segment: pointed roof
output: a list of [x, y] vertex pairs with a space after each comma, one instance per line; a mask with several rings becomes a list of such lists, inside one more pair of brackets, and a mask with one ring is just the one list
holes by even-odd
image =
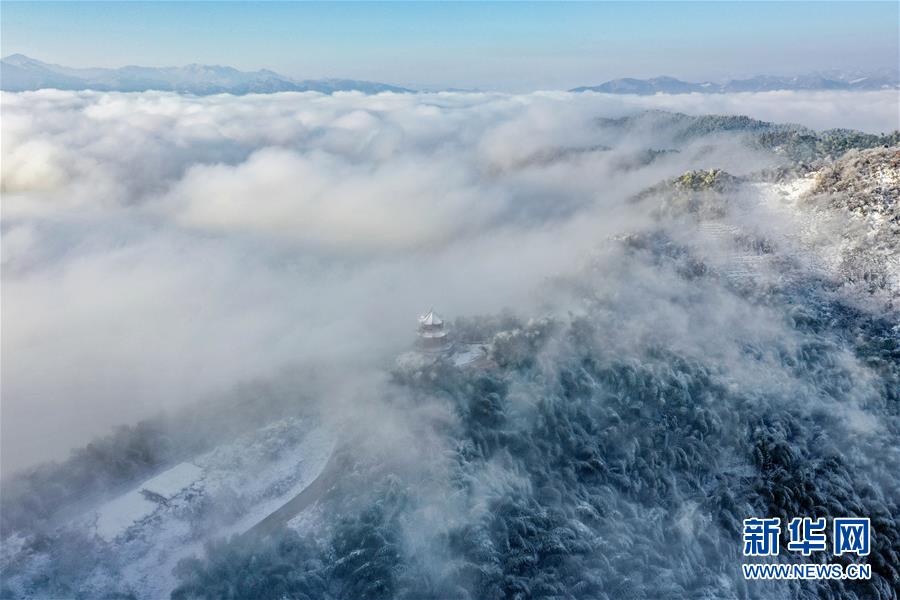
[[425, 314], [419, 317], [419, 324], [427, 326], [443, 326], [443, 320], [435, 313], [433, 307]]

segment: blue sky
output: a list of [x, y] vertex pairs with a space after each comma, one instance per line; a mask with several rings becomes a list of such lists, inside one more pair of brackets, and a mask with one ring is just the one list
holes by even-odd
[[19, 52], [39, 59], [71, 66], [178, 65], [189, 63], [227, 64], [242, 69], [268, 68], [299, 78], [336, 77], [368, 79], [413, 86], [450, 86], [513, 90], [564, 88], [625, 76], [646, 77], [664, 74], [689, 79], [719, 79], [757, 74], [792, 74], [832, 68], [898, 68], [900, 5], [896, 2], [770, 2], [446, 3], [104, 2], [24, 3], [3, 1], [2, 10], [2, 55]]

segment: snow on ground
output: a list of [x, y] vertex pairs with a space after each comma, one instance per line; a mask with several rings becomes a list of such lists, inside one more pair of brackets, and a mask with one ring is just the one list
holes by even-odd
[[427, 367], [444, 358], [448, 358], [454, 366], [460, 367], [476, 366], [479, 361], [486, 358], [488, 353], [487, 348], [484, 344], [454, 344], [451, 351], [446, 352], [425, 352], [416, 350], [403, 353], [396, 360], [396, 364], [399, 369], [406, 371], [413, 371]]
[[[767, 223], [767, 238], [776, 240], [780, 255], [789, 257], [799, 271], [846, 285], [844, 298], [857, 304], [882, 308], [896, 304], [900, 296], [900, 255], [896, 242], [897, 224], [891, 222], [890, 211], [895, 210], [896, 204], [878, 198], [880, 184], [887, 190], [896, 188], [899, 177], [895, 171], [887, 174], [876, 172], [867, 180], [856, 182], [857, 197], [848, 202], [853, 206], [849, 208], [834, 200], [845, 192], [830, 193], [821, 189], [822, 170], [805, 176], [782, 182], [755, 184], [757, 203], [754, 208], [755, 218]], [[875, 190], [869, 196], [869, 187]]]
[[[274, 424], [196, 458], [194, 462], [204, 471], [204, 485], [197, 497], [183, 501], [142, 533], [143, 539], [123, 545], [123, 550], [131, 550], [128, 559], [123, 561], [122, 572], [130, 588], [141, 598], [166, 598], [177, 583], [172, 571], [181, 559], [201, 553], [205, 542], [214, 539], [221, 539], [244, 532], [300, 492], [319, 475], [333, 450], [335, 439], [332, 433], [317, 424], [290, 419]], [[203, 510], [218, 515], [211, 519], [203, 519]]]
[[152, 501], [141, 495], [140, 490], [133, 490], [104, 504], [92, 516], [95, 533], [109, 543], [122, 534], [130, 527], [149, 517], [159, 507], [158, 503]]
[[[333, 435], [325, 429], [316, 429], [308, 434], [302, 445], [302, 451], [272, 463], [263, 471], [256, 474], [252, 481], [245, 481], [244, 493], [253, 498], [248, 511], [234, 523], [222, 530], [223, 535], [245, 532], [303, 490], [319, 475], [333, 451], [335, 440]], [[222, 485], [231, 485], [226, 481], [222, 481]]]
[[[831, 208], [811, 196], [816, 184], [816, 173], [779, 183], [758, 184], [762, 208], [770, 212], [773, 217], [781, 222], [786, 239], [796, 244], [797, 256], [805, 259], [805, 267], [833, 277], [842, 278], [841, 268], [845, 268], [846, 258], [862, 240], [868, 240], [882, 226], [880, 214], [861, 215]], [[856, 231], [855, 235], [848, 235], [852, 231]]]
[[316, 531], [318, 526], [324, 519], [322, 508], [319, 503], [315, 503], [306, 510], [303, 511], [288, 521], [287, 526], [292, 529], [300, 533], [310, 533]]
[[807, 206], [802, 206], [803, 201], [815, 186], [815, 175], [811, 174], [804, 177], [799, 177], [785, 182], [756, 184], [756, 188], [760, 193], [761, 207], [771, 213], [773, 217], [787, 226], [789, 236], [807, 243], [811, 240], [818, 238], [822, 233], [820, 229], [822, 224]]
[[459, 351], [455, 352], [452, 357], [452, 360], [455, 366], [460, 367], [466, 366], [471, 364], [486, 356], [486, 350], [484, 346], [479, 344], [468, 344], [459, 349]]
[[131, 527], [151, 515], [175, 496], [193, 485], [202, 485], [201, 479], [203, 472], [201, 468], [194, 464], [185, 462], [163, 472], [130, 491], [103, 504], [96, 512], [93, 519], [97, 535], [109, 542], [126, 532]]
[[160, 474], [144, 483], [142, 489], [168, 500], [188, 487], [201, 478], [203, 472], [201, 468], [196, 465], [189, 462], [184, 462]]
[[[182, 559], [201, 554], [205, 543], [243, 533], [305, 489], [323, 470], [335, 447], [335, 435], [314, 419], [289, 418], [272, 424], [164, 471], [131, 490], [70, 521], [63, 530], [95, 532], [94, 541], [107, 558], [85, 575], [79, 590], [84, 597], [108, 596], [111, 589], [144, 600], [167, 599], [177, 583], [173, 570]], [[3, 563], [20, 562], [22, 574], [41, 572], [50, 556], [44, 552], [26, 551], [28, 545], [24, 539], [13, 545], [4, 544]], [[311, 534], [321, 519], [317, 505], [295, 517], [291, 526], [302, 528]], [[4, 582], [9, 588], [22, 590], [26, 580], [19, 577]]]
[[[785, 269], [798, 270], [834, 280], [846, 279], [847, 257], [860, 248], [860, 240], [866, 240], [866, 231], [877, 231], [876, 217], [856, 214], [834, 209], [813, 193], [817, 183], [817, 172], [785, 181], [747, 184], [750, 193], [733, 198], [729, 212], [721, 217], [700, 222], [690, 242], [694, 250], [704, 263], [732, 282], [751, 280], [760, 283], [773, 282], [783, 276]], [[868, 244], [864, 250], [872, 256], [877, 250], [876, 245]], [[894, 267], [895, 277], [900, 270]], [[894, 286], [900, 289], [900, 282]]]
[[841, 249], [835, 242], [836, 215], [828, 211], [816, 211], [806, 204], [805, 200], [815, 185], [815, 173], [803, 177], [799, 177], [785, 182], [756, 184], [760, 203], [758, 208], [770, 215], [773, 223], [779, 223], [782, 236], [781, 242], [792, 245], [792, 253], [795, 257], [804, 259], [805, 267], [812, 272], [835, 273], [841, 261]]

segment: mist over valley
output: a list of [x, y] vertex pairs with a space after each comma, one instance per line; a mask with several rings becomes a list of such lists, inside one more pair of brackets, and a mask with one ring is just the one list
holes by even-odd
[[[0, 598], [478, 598], [896, 598], [900, 589], [900, 245], [900, 138], [896, 89], [775, 91], [693, 94], [293, 91], [241, 95], [45, 89], [2, 93], [2, 452]], [[740, 573], [742, 520], [751, 516], [870, 517], [872, 578], [858, 581], [746, 581]]]

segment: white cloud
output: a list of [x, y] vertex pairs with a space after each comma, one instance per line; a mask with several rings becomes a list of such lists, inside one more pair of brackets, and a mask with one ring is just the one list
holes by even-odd
[[450, 236], [463, 234], [466, 228], [481, 226], [502, 208], [504, 196], [478, 187], [478, 182], [456, 162], [399, 156], [395, 161], [381, 164], [359, 163], [321, 152], [301, 154], [293, 150], [269, 147], [258, 151], [236, 167], [221, 164], [195, 166], [172, 188], [165, 201], [177, 222], [186, 225], [213, 229], [246, 230], [345, 247], [408, 247], [444, 241]]
[[[621, 168], [645, 140], [633, 140], [627, 149], [605, 152], [593, 119], [654, 107], [697, 113], [735, 112], [816, 126], [859, 126], [880, 131], [896, 120], [888, 94], [787, 93], [636, 98], [582, 94], [430, 94], [424, 95], [298, 94], [192, 97], [161, 93], [128, 94], [45, 91], [2, 95], [3, 283], [3, 469], [54, 457], [108, 428], [210, 394], [291, 363], [317, 360], [335, 364], [382, 364], [410, 341], [416, 311], [433, 304], [452, 315], [495, 312], [505, 306], [528, 307], [553, 277], [577, 272], [598, 242], [649, 219], [641, 210], [629, 210], [621, 200], [649, 185], [691, 167], [723, 167], [742, 173], [771, 163], [772, 158], [752, 153], [733, 141], [723, 141], [716, 152], [691, 147], [643, 167]], [[850, 101], [865, 103], [866, 110], [848, 110]]]

